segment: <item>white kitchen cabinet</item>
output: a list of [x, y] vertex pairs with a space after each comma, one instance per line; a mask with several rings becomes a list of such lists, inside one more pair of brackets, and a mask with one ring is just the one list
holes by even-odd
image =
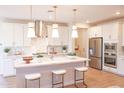
[[23, 24], [23, 46], [31, 46], [31, 38], [29, 38], [27, 37], [28, 31], [28, 25], [27, 24]]
[[59, 37], [60, 38], [52, 38], [52, 26], [47, 26], [48, 32], [48, 45], [67, 45], [69, 40], [69, 32], [67, 27], [61, 26], [58, 27]]
[[8, 47], [15, 46], [15, 47], [22, 46], [30, 46], [31, 39], [29, 38], [27, 38], [27, 32], [28, 34], [27, 30], [28, 32], [27, 25], [28, 24], [16, 23], [9, 23], [3, 22], [1, 26], [2, 29], [0, 29], [0, 43], [4, 45], [2, 46], [10, 46]]
[[103, 70], [106, 71], [111, 72], [117, 74], [118, 74], [118, 72], [117, 68], [107, 67], [109, 66], [103, 66]]
[[111, 41], [118, 42], [118, 38], [119, 24], [117, 23], [107, 23], [109, 24], [104, 24], [102, 25], [102, 29], [104, 41]]
[[100, 26], [95, 26], [90, 28], [89, 29], [89, 38], [96, 37], [102, 37], [102, 27]]
[[117, 64], [118, 74], [123, 75], [124, 77], [124, 58], [119, 58]]
[[48, 34], [48, 45], [60, 45], [60, 32], [59, 34], [59, 38], [52, 38], [52, 26], [47, 26]]
[[59, 31], [60, 37], [61, 46], [62, 45], [68, 45], [69, 37], [69, 32], [67, 27], [62, 26], [62, 28], [61, 26]]
[[122, 46], [124, 46], [124, 23], [122, 23]]
[[4, 45], [4, 35], [3, 26], [2, 22], [0, 22], [0, 46]]
[[13, 76], [17, 74], [16, 73], [14, 66], [14, 60], [13, 60], [9, 58], [5, 58], [7, 59], [3, 59], [3, 63], [4, 61], [3, 66], [3, 76], [5, 77], [9, 76]]
[[16, 23], [12, 25], [14, 25], [13, 35], [14, 39], [14, 46], [23, 46], [23, 24]]
[[14, 28], [12, 23], [2, 23], [2, 31], [3, 31], [1, 35], [2, 37], [1, 38], [3, 41], [3, 45], [6, 46], [13, 46], [14, 42], [13, 32]]

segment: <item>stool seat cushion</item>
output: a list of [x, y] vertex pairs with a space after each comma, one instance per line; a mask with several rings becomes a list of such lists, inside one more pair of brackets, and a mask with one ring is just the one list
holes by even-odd
[[55, 70], [51, 72], [58, 75], [59, 75], [67, 73], [66, 72], [66, 70]]
[[79, 71], [83, 71], [81, 72], [86, 71], [88, 70], [88, 67], [76, 67], [75, 70]]
[[35, 73], [31, 74], [27, 74], [25, 75], [25, 79], [29, 80], [33, 80], [38, 79], [42, 76], [41, 75], [40, 73]]

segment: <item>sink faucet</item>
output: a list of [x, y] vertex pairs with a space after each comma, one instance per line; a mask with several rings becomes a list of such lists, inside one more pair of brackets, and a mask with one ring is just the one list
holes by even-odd
[[54, 47], [50, 48], [52, 49], [52, 52], [50, 53], [51, 55], [50, 57], [53, 61], [54, 54], [55, 50], [54, 52]]

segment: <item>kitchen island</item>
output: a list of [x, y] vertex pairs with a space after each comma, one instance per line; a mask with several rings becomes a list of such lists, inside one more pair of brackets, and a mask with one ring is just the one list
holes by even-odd
[[[40, 58], [35, 58], [30, 62], [32, 63], [26, 64], [24, 61], [20, 62], [16, 62], [15, 66], [16, 72], [16, 81], [17, 87], [22, 88], [25, 86], [25, 74], [37, 73], [41, 73], [41, 81], [40, 81], [42, 89], [43, 88], [47, 88], [52, 87], [52, 78], [51, 71], [54, 70], [61, 69], [65, 69], [67, 71], [64, 78], [64, 84], [66, 85], [73, 84], [74, 82], [74, 68], [76, 67], [80, 67], [86, 65], [89, 60], [88, 58], [83, 58], [75, 56], [70, 56], [72, 57], [64, 55], [59, 56], [61, 55], [57, 56], [56, 56], [52, 58], [51, 58], [48, 56]], [[33, 82], [28, 82], [28, 86], [31, 87], [38, 87], [38, 81], [31, 81]], [[59, 80], [61, 78], [59, 77], [55, 77], [55, 80]]]

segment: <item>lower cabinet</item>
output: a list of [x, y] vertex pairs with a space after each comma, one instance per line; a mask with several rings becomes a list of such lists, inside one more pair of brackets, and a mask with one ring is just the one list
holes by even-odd
[[5, 77], [9, 76], [13, 76], [16, 75], [16, 72], [14, 68], [14, 60], [12, 59], [3, 59], [3, 76]]
[[108, 72], [112, 72], [113, 73], [118, 74], [118, 72], [117, 68], [107, 67], [108, 66], [103, 66], [103, 70]]
[[117, 64], [118, 74], [122, 75], [123, 77], [124, 75], [124, 58], [119, 58]]
[[117, 61], [117, 68], [113, 68], [105, 66], [103, 66], [103, 70], [114, 73], [119, 75], [124, 76], [124, 58], [118, 58]]

